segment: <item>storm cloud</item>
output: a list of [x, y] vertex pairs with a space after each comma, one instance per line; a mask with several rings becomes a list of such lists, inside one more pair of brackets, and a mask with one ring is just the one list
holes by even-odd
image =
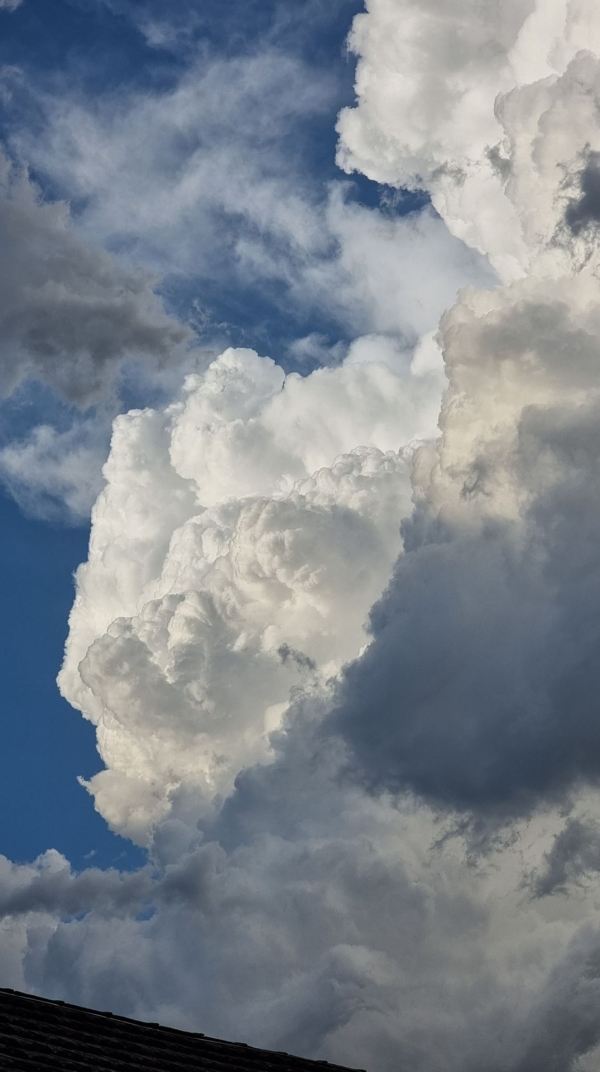
[[446, 318], [442, 331], [450, 386], [443, 405], [441, 443], [416, 455], [413, 484], [417, 505], [414, 516], [403, 524], [404, 549], [387, 592], [370, 616], [373, 641], [363, 658], [347, 671], [333, 723], [352, 744], [354, 758], [371, 785], [401, 791], [403, 786], [451, 808], [495, 811], [506, 816], [528, 812], [540, 802], [562, 799], [583, 780], [595, 784], [600, 773], [597, 709], [599, 633], [596, 609], [600, 588], [600, 561], [596, 552], [598, 528], [598, 351], [594, 281], [579, 276], [570, 285], [571, 306], [555, 285], [516, 284], [505, 294], [467, 299]]

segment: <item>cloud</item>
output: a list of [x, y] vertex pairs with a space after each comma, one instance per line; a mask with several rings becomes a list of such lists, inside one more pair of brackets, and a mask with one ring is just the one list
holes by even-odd
[[43, 519], [78, 524], [88, 520], [93, 506], [103, 486], [102, 470], [109, 448], [109, 430], [97, 418], [74, 423], [67, 431], [58, 431], [48, 424], [37, 424], [27, 436], [20, 440], [13, 439], [0, 450], [0, 479], [25, 513]]
[[[504, 851], [489, 867], [473, 868], [450, 841], [431, 849], [440, 828], [430, 811], [372, 800], [352, 787], [340, 788], [335, 750], [316, 751], [305, 717], [291, 725], [274, 763], [247, 773], [240, 781], [218, 836], [232, 839], [227, 851], [214, 840], [181, 847], [175, 819], [157, 829], [155, 867], [132, 875], [96, 871], [74, 874], [59, 854], [47, 854], [33, 865], [2, 865], [1, 979], [8, 985], [32, 987], [59, 997], [191, 1028], [332, 1060], [390, 1070], [409, 1062], [418, 1069], [527, 1069], [551, 1051], [557, 1068], [571, 1069], [574, 1058], [593, 1050], [598, 1040], [597, 934], [583, 922], [591, 902], [571, 904], [563, 916], [549, 922], [541, 901], [523, 901], [513, 884], [519, 852]], [[234, 810], [246, 826], [246, 836], [234, 835]]]
[[487, 254], [510, 285], [492, 292], [466, 292], [442, 321], [438, 338], [450, 383], [441, 411], [439, 444], [418, 451], [413, 472], [414, 516], [403, 524], [404, 548], [388, 590], [371, 615], [372, 644], [343, 678], [331, 723], [350, 745], [352, 766], [371, 788], [415, 792], [439, 806], [502, 821], [566, 798], [598, 777], [598, 744], [592, 698], [596, 688], [596, 636], [591, 605], [598, 580], [598, 561], [592, 549], [597, 518], [595, 481], [598, 408], [597, 252], [593, 243], [596, 116], [600, 67], [588, 4], [505, 5], [500, 14], [482, 6], [471, 20], [464, 2], [425, 11], [410, 3], [375, 0], [355, 21], [351, 44], [359, 55], [356, 109], [341, 114], [340, 162], [384, 181], [425, 186], [450, 228]]
[[335, 255], [328, 260], [316, 259], [306, 266], [293, 291], [301, 302], [309, 299], [316, 305], [327, 301], [329, 310], [335, 310], [340, 321], [346, 321], [357, 335], [375, 333], [395, 335], [413, 347], [422, 336], [435, 330], [443, 312], [454, 304], [459, 290], [465, 286], [492, 287], [497, 281], [495, 274], [483, 260], [475, 257], [465, 245], [452, 237], [444, 223], [429, 207], [405, 217], [387, 216], [344, 199], [343, 187], [334, 185], [326, 211], [325, 224], [335, 244]]
[[413, 481], [417, 510], [403, 528], [405, 553], [399, 560], [392, 583], [371, 616], [373, 641], [361, 660], [347, 672], [334, 722], [352, 744], [354, 758], [371, 783], [400, 791], [407, 786], [450, 808], [519, 813], [568, 793], [582, 779], [594, 782], [598, 774], [598, 745], [594, 707], [597, 641], [592, 609], [600, 571], [593, 536], [598, 519], [596, 480], [598, 401], [597, 281], [591, 268], [558, 283], [530, 280], [492, 294], [470, 293], [446, 316], [441, 335], [450, 383], [441, 418], [442, 436], [437, 448], [425, 447], [416, 456]]
[[[444, 320], [440, 334], [448, 380], [438, 443], [417, 444], [434, 433], [429, 391], [439, 375], [439, 350], [430, 336], [414, 354], [379, 336], [358, 341], [342, 364], [302, 378], [249, 351], [227, 351], [203, 374], [191, 377], [174, 405], [117, 418], [104, 491], [95, 509], [90, 560], [80, 572], [62, 685], [64, 693], [96, 723], [106, 770], [90, 781], [97, 807], [114, 827], [149, 846], [157, 873], [147, 898], [152, 918], [102, 919], [103, 906], [78, 920], [37, 919], [36, 957], [18, 959], [13, 975], [56, 995], [118, 1005], [121, 1011], [387, 1072], [403, 1064], [419, 1069], [526, 1070], [549, 1065], [569, 1072], [580, 1057], [597, 1063], [596, 934], [586, 924], [597, 889], [592, 856], [560, 846], [564, 797], [586, 777], [595, 782], [594, 648], [597, 417], [597, 281], [592, 264], [563, 280], [531, 279], [491, 291], [467, 291]], [[453, 817], [458, 809], [481, 823], [512, 820], [510, 836], [466, 854]], [[548, 912], [545, 894], [584, 866], [591, 891]], [[383, 588], [396, 552], [400, 552], [392, 582], [372, 613], [372, 642], [361, 627], [373, 592]], [[523, 874], [534, 874], [534, 899], [523, 889]], [[35, 922], [22, 920], [27, 949]]]
[[[370, 345], [409, 350], [434, 330], [443, 310], [451, 306], [461, 285], [493, 285], [496, 277], [488, 265], [449, 233], [441, 219], [429, 210], [403, 218], [353, 203], [349, 184], [334, 183], [327, 189], [300, 160], [308, 126], [331, 110], [337, 88], [327, 73], [311, 71], [302, 60], [273, 49], [249, 56], [195, 60], [169, 92], [138, 92], [117, 101], [42, 99], [47, 115], [47, 134], [31, 143], [24, 131], [14, 143], [77, 207], [76, 219], [67, 225], [66, 208], [42, 204], [32, 187], [28, 195], [44, 218], [57, 220], [82, 257], [101, 244], [120, 251], [120, 264], [98, 251], [104, 271], [118, 276], [117, 308], [99, 308], [95, 290], [93, 308], [68, 305], [74, 299], [68, 288], [84, 287], [85, 269], [80, 263], [64, 289], [45, 290], [44, 311], [23, 309], [30, 349], [34, 345], [33, 316], [42, 317], [36, 331], [49, 353], [36, 354], [29, 376], [44, 375], [71, 399], [84, 404], [107, 391], [127, 358], [143, 356], [146, 379], [155, 375], [151, 365], [173, 370], [162, 397], [177, 395], [186, 361], [187, 328], [166, 316], [143, 271], [121, 267], [128, 258], [166, 276], [165, 288], [178, 308], [188, 307], [190, 323], [215, 354], [226, 346], [228, 335], [274, 334], [278, 359], [306, 372], [320, 364], [337, 364], [348, 351]], [[27, 442], [13, 443], [2, 457], [6, 484], [31, 513], [83, 517], [93, 489], [101, 486], [99, 443], [106, 438], [104, 427], [93, 433], [88, 419], [85, 432], [35, 431]], [[236, 333], [228, 322], [232, 309], [215, 308], [215, 291], [232, 296], [235, 317], [241, 306], [257, 310], [258, 324]], [[50, 448], [41, 468], [35, 465], [42, 439]], [[143, 383], [134, 396], [144, 402], [152, 394]], [[305, 334], [302, 327], [315, 319], [322, 329]], [[73, 362], [62, 358], [69, 349], [76, 351]], [[76, 300], [88, 302], [91, 282], [81, 297]], [[431, 393], [431, 418], [439, 402]], [[46, 240], [58, 249], [53, 230]]]
[[207, 39], [229, 53], [236, 49], [247, 52], [255, 50], [257, 43], [283, 49], [289, 54], [297, 54], [305, 51], [326, 62], [330, 61], [331, 45], [328, 38], [333, 38], [336, 30], [342, 35], [345, 30], [344, 17], [348, 20], [359, 5], [359, 0], [333, 0], [325, 5], [319, 0], [302, 0], [292, 8], [281, 0], [270, 0], [266, 4], [258, 0], [235, 0], [229, 5], [226, 29], [220, 12], [207, 8], [201, 10], [189, 0], [167, 10], [161, 0], [149, 0], [142, 11], [132, 0], [110, 0], [111, 9], [127, 16], [141, 31], [150, 47], [172, 50], [180, 55], [192, 52], [198, 47], [198, 40]]
[[21, 5], [22, 0], [0, 0], [0, 9], [4, 9], [9, 11], [13, 11]]
[[[197, 242], [193, 216], [210, 221], [239, 220], [230, 249], [245, 272], [287, 285], [291, 306], [331, 307], [356, 337], [342, 350], [317, 328], [290, 347], [329, 363], [301, 377], [247, 348], [227, 348], [164, 403], [118, 415], [93, 517], [89, 559], [80, 569], [60, 687], [95, 728], [104, 768], [87, 783], [97, 808], [114, 829], [148, 847], [150, 865], [131, 875], [91, 870], [78, 875], [56, 854], [27, 865], [0, 867], [0, 972], [6, 984], [380, 1072], [527, 1072], [600, 1068], [597, 929], [591, 925], [598, 893], [599, 506], [600, 309], [593, 206], [599, 67], [592, 8], [582, 3], [482, 5], [372, 1], [353, 29], [359, 105], [340, 117], [341, 161], [380, 180], [430, 190], [434, 208], [406, 220], [356, 205], [337, 187], [325, 202], [287, 186], [290, 170], [276, 142], [291, 116], [314, 116], [323, 86], [298, 88], [304, 65], [256, 56], [193, 69], [169, 95], [140, 97], [96, 118], [92, 136], [70, 103], [51, 129], [60, 146], [73, 116], [68, 166], [90, 198], [80, 225], [103, 235], [110, 210], [124, 229], [131, 200], [127, 136], [146, 164], [135, 224], [139, 250], [185, 269]], [[494, 261], [497, 278], [448, 233], [449, 229]], [[265, 156], [238, 169], [240, 150], [254, 140]], [[454, 301], [457, 279], [470, 282], [436, 328], [437, 316]], [[162, 204], [171, 215], [164, 229], [153, 222]]]
[[128, 358], [145, 357], [153, 361], [165, 361], [191, 337], [188, 328], [167, 315], [151, 287], [152, 280], [143, 272], [124, 269], [108, 253], [87, 247], [70, 225], [65, 204], [43, 202], [30, 179], [4, 156], [0, 157], [0, 228], [4, 253], [0, 269], [0, 290], [2, 341], [0, 357], [0, 392], [9, 393], [25, 376], [41, 378], [69, 400], [83, 406], [106, 392], [119, 367]]
[[[127, 397], [155, 401], [156, 365], [164, 370], [162, 397], [173, 397], [180, 390], [182, 370], [192, 364], [187, 327], [166, 313], [151, 287], [158, 281], [139, 269], [122, 267], [129, 260], [145, 263], [148, 270], [167, 275], [166, 290], [214, 355], [226, 346], [228, 335], [274, 335], [278, 359], [306, 372], [320, 364], [337, 365], [350, 348], [411, 349], [434, 331], [442, 311], [453, 303], [462, 284], [492, 286], [496, 277], [487, 264], [453, 236], [432, 210], [401, 218], [354, 203], [349, 184], [333, 183], [327, 190], [302, 161], [308, 124], [321, 120], [333, 106], [337, 89], [328, 72], [310, 70], [302, 59], [273, 48], [252, 55], [195, 59], [169, 92], [148, 91], [110, 100], [37, 98], [47, 113], [46, 134], [30, 141], [25, 128], [13, 142], [78, 208], [73, 220], [64, 205], [46, 204], [24, 174], [6, 164], [6, 211], [21, 213], [12, 238], [21, 251], [36, 247], [36, 258], [23, 264], [23, 278], [11, 272], [6, 308], [15, 307], [10, 330], [16, 338], [6, 361], [7, 392], [24, 376], [44, 377], [68, 399], [82, 406], [119, 389], [122, 364], [141, 358], [143, 373]], [[7, 446], [0, 461], [5, 484], [31, 514], [81, 521], [102, 484], [100, 468], [106, 453], [106, 400], [96, 430], [91, 416], [67, 433], [50, 422]], [[235, 317], [241, 304], [257, 311], [258, 323], [239, 333], [228, 322], [232, 309], [215, 308], [215, 291], [232, 296]], [[437, 394], [430, 392], [428, 427], [433, 425], [443, 382], [440, 363]], [[40, 272], [39, 263], [58, 276], [30, 282], [26, 272]], [[22, 219], [37, 221], [35, 235], [25, 243]], [[120, 250], [120, 262], [97, 249], [99, 244]], [[322, 330], [304, 333], [304, 326], [316, 320]], [[195, 350], [200, 366], [206, 353]]]
[[550, 1068], [567, 1072], [582, 1054], [596, 1048], [600, 1040], [600, 1026], [596, 1012], [598, 998], [599, 976], [598, 969], [599, 935], [592, 927], [587, 927], [574, 939], [564, 959], [553, 971], [535, 1008], [531, 1014], [527, 1025], [530, 1041], [516, 1066], [517, 1072], [535, 1072]]
[[575, 817], [568, 819], [563, 829], [555, 836], [552, 846], [545, 855], [543, 868], [533, 877], [532, 888], [537, 897], [547, 896], [556, 892], [567, 893], [570, 884], [579, 882], [600, 870], [600, 831], [595, 820]]
[[[331, 74], [281, 50], [265, 47], [252, 55], [195, 59], [168, 92], [148, 91], [109, 101], [64, 98], [38, 101], [46, 115], [46, 135], [33, 141], [24, 133], [14, 140], [21, 154], [80, 206], [77, 224], [85, 236], [122, 251], [167, 278], [170, 291], [188, 303], [190, 290], [209, 314], [215, 309], [216, 328], [209, 316], [204, 328], [205, 341], [222, 349], [229, 342], [227, 319], [239, 317], [239, 306], [258, 308], [259, 325], [250, 322], [246, 333], [268, 329], [293, 345], [295, 332], [318, 317], [334, 343], [362, 334], [394, 332], [415, 342], [418, 335], [432, 330], [463, 284], [492, 285], [496, 277], [483, 260], [454, 239], [436, 214], [402, 220], [351, 202], [350, 183], [324, 183], [313, 162], [317, 129], [335, 109], [339, 88]], [[226, 294], [234, 295], [233, 307], [226, 305]]]
[[579, 187], [579, 197], [570, 200], [565, 211], [565, 222], [573, 234], [577, 236], [586, 228], [595, 227], [600, 221], [600, 152], [587, 152], [584, 156], [584, 163], [577, 177], [577, 183]]
[[146, 870], [122, 874], [114, 870], [102, 870], [89, 868], [78, 874], [73, 873], [67, 860], [54, 850], [49, 850], [31, 864], [23, 865], [14, 864], [0, 856], [0, 917], [4, 920], [30, 914], [58, 914], [73, 916], [92, 911], [100, 916], [128, 915], [141, 908], [151, 889], [150, 877]]
[[[356, 16], [349, 45], [358, 56], [356, 107], [343, 109], [339, 119], [339, 164], [347, 171], [357, 170], [382, 183], [429, 190], [434, 205], [454, 234], [489, 256], [504, 279], [519, 278], [550, 237], [560, 216], [560, 203], [556, 196], [556, 167], [562, 165], [570, 170], [586, 144], [596, 152], [595, 99], [597, 76], [592, 73], [600, 47], [593, 3], [564, 0], [552, 5], [524, 0], [512, 0], [495, 11], [488, 3], [476, 8], [465, 0], [443, 5], [417, 3], [412, 0], [370, 0], [367, 13]], [[578, 122], [564, 124], [566, 111]]]
[[[302, 251], [324, 244], [312, 211], [311, 180], [302, 174], [291, 182], [301, 145], [306, 137], [306, 121], [315, 121], [330, 109], [336, 88], [330, 75], [311, 70], [295, 58], [275, 50], [245, 57], [202, 59], [190, 66], [169, 92], [138, 92], [120, 101], [93, 102], [69, 97], [40, 101], [48, 112], [48, 135], [37, 147], [21, 137], [27, 156], [52, 175], [68, 193], [88, 200], [83, 220], [91, 233], [106, 235], [107, 230], [129, 242], [138, 258], [152, 259], [162, 270], [177, 249], [177, 269], [198, 269], [232, 254], [236, 244], [236, 230], [221, 232], [219, 215], [225, 213], [231, 225], [261, 234], [263, 244], [287, 245]], [[296, 130], [297, 146], [286, 137], [291, 125]], [[140, 169], [132, 164], [132, 147], [136, 159], [144, 166]]]
[[439, 369], [411, 373], [412, 352], [401, 352], [389, 338], [369, 337], [355, 343], [341, 366], [316, 370], [304, 379], [249, 351], [227, 350], [202, 374], [188, 377], [182, 398], [165, 409], [139, 411], [117, 418], [104, 475], [107, 483], [94, 508], [90, 561], [79, 571], [79, 591], [61, 683], [64, 694], [98, 725], [99, 746], [108, 768], [90, 782], [97, 806], [115, 827], [143, 840], [179, 785], [192, 782], [210, 805], [216, 794], [228, 793], [241, 766], [269, 756], [269, 734], [279, 725], [293, 689], [314, 673], [329, 675], [360, 650], [366, 639], [362, 626], [368, 608], [383, 588], [400, 547], [398, 519], [411, 511], [409, 474], [412, 443], [434, 433], [439, 391]]

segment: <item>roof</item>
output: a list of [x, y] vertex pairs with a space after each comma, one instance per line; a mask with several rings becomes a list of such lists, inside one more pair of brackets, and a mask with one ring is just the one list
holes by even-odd
[[0, 988], [0, 1068], [5, 1072], [93, 1072], [196, 1072], [326, 1072], [350, 1072], [336, 1065], [294, 1057], [284, 1053], [259, 1049], [240, 1043], [233, 1043], [128, 1018]]

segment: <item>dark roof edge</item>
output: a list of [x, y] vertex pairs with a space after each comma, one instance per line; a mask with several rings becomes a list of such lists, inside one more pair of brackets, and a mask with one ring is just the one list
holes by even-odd
[[365, 1070], [332, 1064], [328, 1061], [303, 1058], [281, 1051], [269, 1050], [244, 1043], [230, 1041], [213, 1037], [200, 1032], [192, 1032], [152, 1022], [139, 1020], [108, 1011], [99, 1010], [77, 1005], [61, 1000], [42, 997], [35, 994], [18, 991], [7, 987], [0, 987], [0, 994], [6, 994], [36, 1002], [42, 1002], [49, 1005], [72, 1010], [107, 1019], [120, 1021], [138, 1027], [152, 1028], [175, 1035], [201, 1039], [228, 1046], [236, 1046], [259, 1054], [267, 1052], [288, 1057], [295, 1061], [304, 1062], [332, 1070], [332, 1072], [365, 1072]]

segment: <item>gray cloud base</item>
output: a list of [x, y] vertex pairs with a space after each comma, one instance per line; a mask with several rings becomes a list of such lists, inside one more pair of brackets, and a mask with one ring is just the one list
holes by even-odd
[[583, 780], [595, 784], [600, 774], [600, 735], [596, 707], [600, 670], [600, 628], [595, 611], [600, 593], [600, 558], [596, 550], [599, 521], [597, 334], [560, 300], [523, 300], [522, 287], [516, 284], [494, 312], [456, 311], [448, 316], [443, 331], [450, 388], [443, 408], [441, 445], [417, 463], [414, 484], [418, 504], [414, 517], [403, 526], [405, 548], [387, 592], [371, 613], [372, 643], [362, 658], [346, 671], [332, 725], [351, 744], [353, 761], [371, 786], [401, 792], [407, 788], [446, 807], [511, 816], [527, 813], [540, 803], [561, 800]]

